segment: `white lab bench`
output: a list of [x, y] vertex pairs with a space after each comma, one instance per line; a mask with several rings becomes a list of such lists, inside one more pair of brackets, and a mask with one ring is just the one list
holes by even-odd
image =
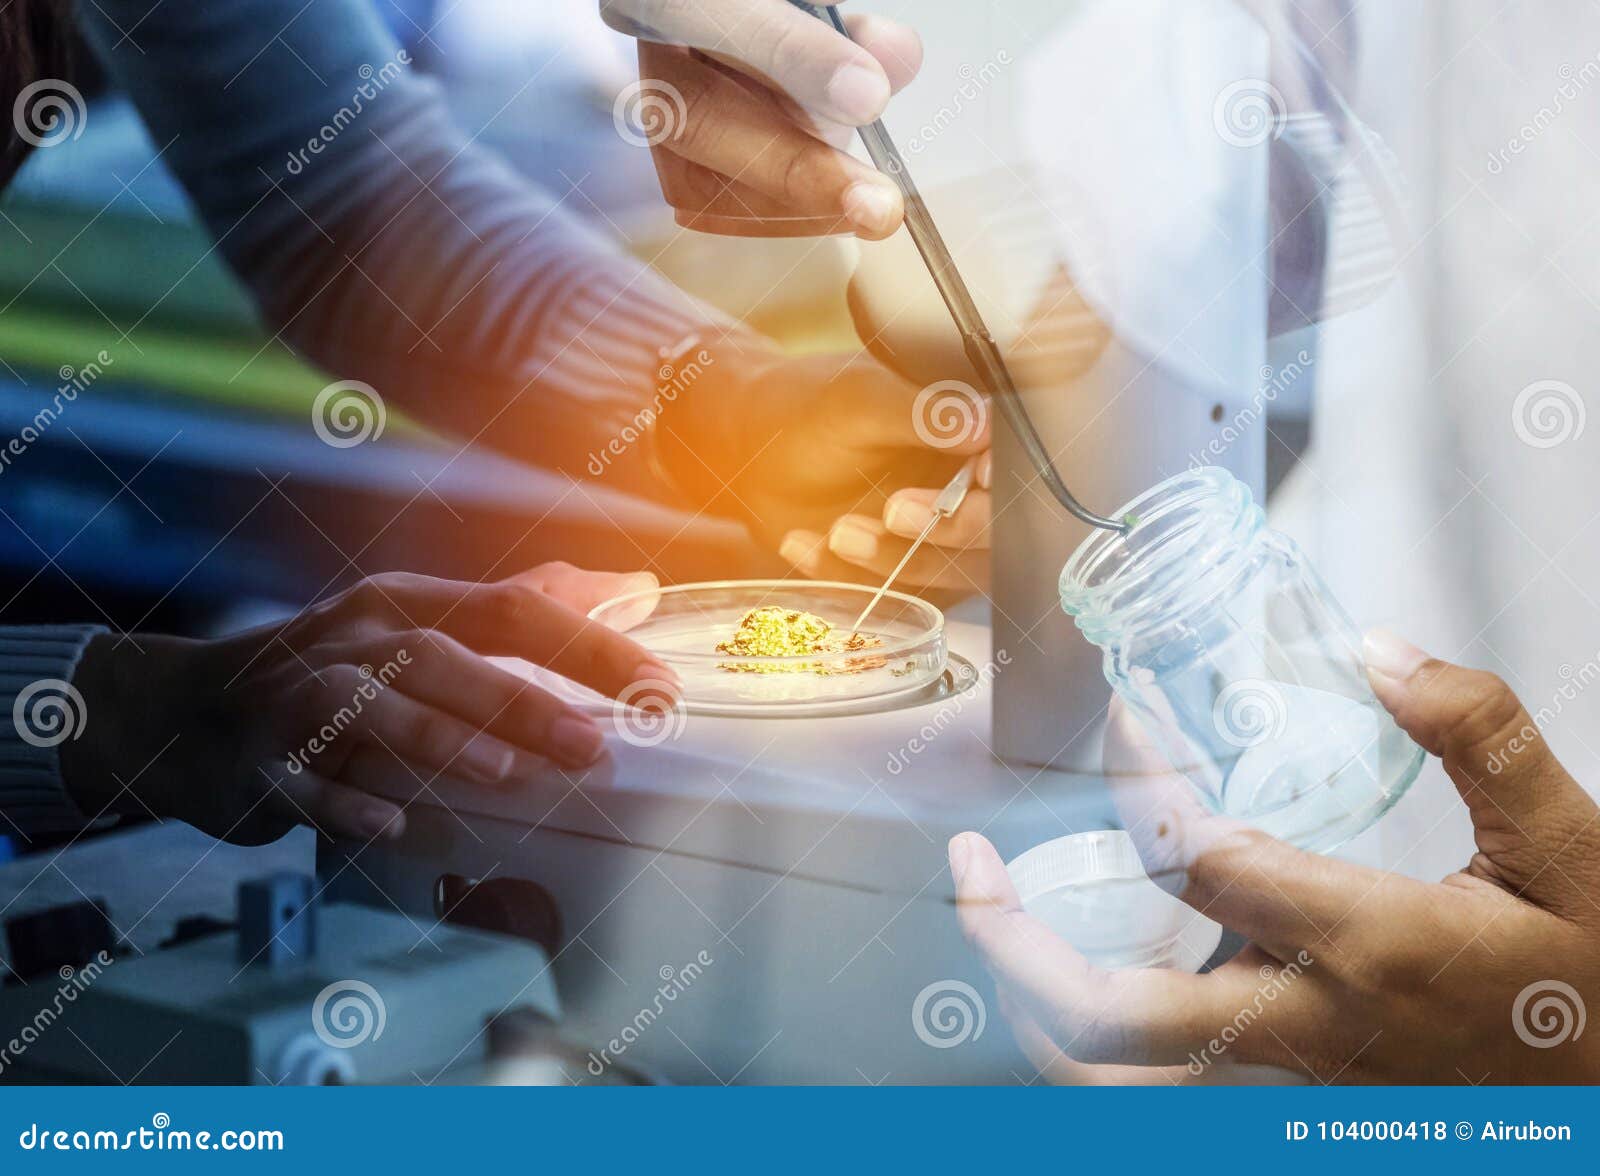
[[[959, 933], [946, 859], [946, 840], [963, 829], [981, 829], [1007, 858], [1047, 839], [1114, 824], [1100, 780], [1001, 762], [990, 751], [989, 675], [967, 694], [878, 713], [808, 719], [688, 718], [677, 738], [640, 748], [612, 736], [608, 756], [586, 774], [551, 771], [519, 788], [496, 791], [437, 782], [427, 791], [405, 772], [394, 773], [390, 795], [409, 802], [407, 830], [399, 842], [324, 846], [319, 863], [334, 896], [433, 915], [441, 878], [519, 880], [537, 887], [559, 912], [561, 930], [552, 955], [569, 1039], [598, 1051], [615, 1038], [624, 1045], [622, 1063], [677, 1082], [1009, 1081], [1033, 1077], [997, 1014], [988, 980]], [[982, 1004], [960, 1044], [930, 1044], [912, 1018], [919, 996], [959, 982], [973, 986]], [[982, 667], [990, 656], [987, 625], [952, 622], [951, 651]], [[686, 989], [660, 1001], [657, 989], [703, 953], [710, 958]]]

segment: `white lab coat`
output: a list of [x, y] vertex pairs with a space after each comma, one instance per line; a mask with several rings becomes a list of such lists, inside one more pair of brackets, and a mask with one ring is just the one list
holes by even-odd
[[[1273, 522], [1299, 539], [1359, 624], [1390, 626], [1444, 657], [1500, 671], [1547, 722], [1545, 735], [1581, 781], [1600, 794], [1600, 689], [1581, 684], [1600, 675], [1600, 421], [1588, 428], [1600, 301], [1600, 59], [1578, 47], [1600, 45], [1600, 11], [1584, 0], [1505, 5], [1499, 0], [1429, 0], [1416, 6], [1360, 5], [1355, 12], [1359, 83], [1345, 96], [1392, 152], [1409, 186], [1411, 233], [1400, 238], [1395, 279], [1376, 303], [1322, 324], [1316, 354], [1316, 394], [1311, 447], [1272, 503]], [[1183, 340], [1185, 298], [1163, 298], [1238, 264], [1227, 250], [1173, 251], [1161, 212], [1206, 189], [1215, 146], [1210, 127], [1160, 119], [1189, 88], [1225, 76], [1249, 77], [1258, 53], [1248, 36], [1186, 38], [1191, 64], [1179, 71], [1156, 54], [1117, 55], [1115, 31], [1081, 36], [1095, 21], [1126, 24], [1157, 3], [1084, 7], [1047, 71], [1036, 54], [1032, 74], [1078, 97], [1063, 108], [1084, 111], [1083, 93], [1102, 95], [1098, 117], [1077, 120], [1070, 134], [1056, 132], [1037, 86], [1023, 109], [1029, 149], [1042, 165], [1079, 163], [1079, 182], [1108, 193], [1100, 208], [1131, 247], [1112, 250], [1114, 280], [1094, 289], [1122, 341], [1148, 354], [1160, 350], [1179, 371], [1239, 374], [1254, 336], [1219, 321]], [[1436, 762], [1431, 762], [1403, 802], [1344, 855], [1423, 878], [1436, 878], [1464, 865], [1474, 848], [1465, 810]], [[1211, 12], [1213, 34], [1229, 28], [1228, 16]], [[1271, 16], [1254, 0], [1235, 11]]]
[[[1393, 143], [1413, 182], [1415, 239], [1398, 284], [1380, 303], [1326, 331], [1311, 454], [1275, 505], [1278, 522], [1301, 537], [1358, 620], [1393, 626], [1441, 656], [1502, 673], [1534, 712], [1547, 711], [1546, 739], [1582, 784], [1600, 795], [1600, 688], [1583, 686], [1600, 663], [1600, 422], [1588, 422], [1600, 349], [1600, 204], [1600, 61], [1582, 47], [1600, 47], [1600, 10], [1583, 0], [1509, 4], [1494, 0], [1435, 0], [1418, 6], [1363, 6], [1361, 109]], [[1350, 852], [1421, 878], [1436, 878], [1464, 865], [1473, 849], [1466, 812], [1433, 762], [1407, 798]]]

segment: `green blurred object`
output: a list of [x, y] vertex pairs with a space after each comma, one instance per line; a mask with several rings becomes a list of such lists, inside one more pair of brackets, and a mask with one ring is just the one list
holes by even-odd
[[[128, 197], [102, 209], [12, 195], [4, 202], [0, 230], [0, 357], [17, 369], [40, 373], [53, 386], [63, 365], [78, 370], [104, 349], [112, 358], [110, 384], [142, 386], [155, 396], [183, 396], [232, 410], [302, 417], [332, 377], [270, 337], [247, 292], [226, 265], [204, 228], [176, 215], [163, 221]], [[851, 262], [837, 242], [735, 240], [679, 231], [658, 219], [641, 227], [633, 247], [674, 282], [774, 338], [793, 354], [854, 351], [859, 347], [844, 298]], [[428, 431], [386, 404], [386, 432], [414, 438]], [[771, 273], [787, 274], [782, 283], [772, 284]]]
[[248, 295], [231, 274], [202, 227], [183, 221], [164, 222], [116, 209], [103, 210], [65, 202], [46, 205], [33, 200], [9, 199], [4, 206], [6, 225], [0, 232], [7, 245], [0, 253], [0, 306], [17, 299], [30, 305], [53, 305], [88, 314], [105, 325], [96, 309], [129, 325], [139, 319], [260, 342], [264, 334]]
[[52, 374], [64, 363], [76, 369], [104, 350], [113, 362], [107, 366], [118, 383], [138, 383], [169, 392], [252, 410], [300, 414], [327, 382], [327, 377], [276, 343], [263, 350], [260, 342], [141, 326], [135, 335], [123, 341], [107, 322], [74, 312], [18, 304], [0, 314], [0, 354], [15, 366]]
[[[63, 365], [77, 370], [105, 350], [116, 385], [141, 384], [154, 392], [196, 398], [233, 409], [299, 417], [309, 412], [314, 398], [332, 378], [268, 336], [248, 296], [198, 226], [106, 213], [92, 218], [86, 209], [10, 202], [4, 212], [21, 244], [0, 252], [0, 356], [15, 367], [37, 371], [55, 382]], [[386, 428], [413, 434], [421, 430], [390, 408]]]

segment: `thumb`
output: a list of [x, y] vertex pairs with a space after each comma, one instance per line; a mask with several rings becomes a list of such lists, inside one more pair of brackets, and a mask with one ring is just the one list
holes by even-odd
[[1493, 673], [1464, 668], [1435, 658], [1388, 631], [1375, 630], [1365, 635], [1364, 656], [1373, 691], [1406, 733], [1431, 754], [1438, 756], [1469, 810], [1479, 852], [1468, 871], [1545, 905], [1582, 901], [1578, 888], [1600, 856], [1600, 831], [1595, 804], [1556, 759], [1532, 717], [1508, 685]]

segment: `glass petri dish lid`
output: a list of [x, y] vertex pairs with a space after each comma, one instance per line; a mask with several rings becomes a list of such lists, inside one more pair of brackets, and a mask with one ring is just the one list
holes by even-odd
[[[948, 655], [945, 619], [940, 609], [917, 597], [894, 591], [887, 592], [860, 629], [862, 640], [845, 649], [838, 646], [876, 589], [848, 583], [783, 580], [745, 580], [692, 583], [645, 590], [607, 600], [589, 612], [590, 618], [627, 634], [683, 678], [685, 707], [733, 713], [811, 707], [817, 704], [879, 698], [925, 688], [943, 673]], [[829, 626], [822, 650], [767, 656], [717, 646], [729, 644], [748, 615], [759, 608], [809, 614]]]

